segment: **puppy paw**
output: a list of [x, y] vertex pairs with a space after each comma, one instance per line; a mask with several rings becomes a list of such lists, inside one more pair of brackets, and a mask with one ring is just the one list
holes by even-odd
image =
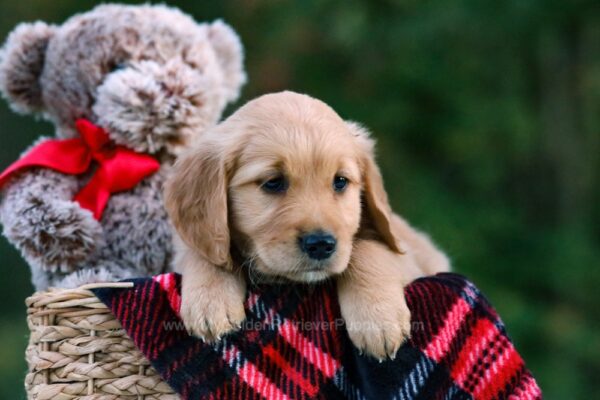
[[410, 313], [403, 296], [396, 296], [396, 299], [386, 299], [374, 304], [366, 302], [358, 303], [356, 298], [349, 304], [341, 304], [342, 314], [344, 318], [349, 336], [352, 342], [360, 351], [381, 361], [387, 358], [394, 359], [399, 348], [410, 336], [411, 323], [410, 318]]
[[182, 300], [180, 312], [180, 316], [188, 332], [193, 335], [202, 338], [205, 342], [212, 343], [218, 341], [225, 335], [231, 332], [239, 330], [245, 318], [244, 302], [245, 290], [236, 285], [224, 284], [203, 285], [199, 286], [191, 285], [185, 285], [185, 275], [182, 287]]

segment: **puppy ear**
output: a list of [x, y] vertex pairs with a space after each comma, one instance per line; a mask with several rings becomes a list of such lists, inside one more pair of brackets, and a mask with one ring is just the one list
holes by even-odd
[[392, 221], [392, 211], [388, 201], [387, 193], [385, 191], [381, 174], [375, 162], [374, 151], [374, 140], [370, 138], [369, 132], [363, 127], [357, 123], [350, 121], [346, 123], [355, 137], [361, 153], [361, 161], [363, 185], [363, 194], [367, 216], [371, 221], [381, 238], [388, 246], [392, 250], [402, 254], [406, 252], [406, 247], [398, 232], [394, 228]]
[[10, 34], [0, 52], [0, 90], [10, 103], [14, 110], [21, 113], [35, 112], [42, 111], [43, 106], [41, 85], [39, 80], [43, 69], [48, 42], [55, 32], [56, 28], [43, 22], [19, 24]]
[[232, 265], [230, 255], [230, 237], [228, 224], [226, 156], [216, 141], [202, 143], [202, 147], [196, 146], [190, 149], [178, 159], [165, 185], [165, 206], [175, 228], [184, 242], [205, 259], [215, 265], [231, 269]]
[[246, 81], [246, 76], [243, 65], [244, 53], [242, 44], [238, 35], [229, 25], [220, 20], [217, 20], [209, 25], [209, 39], [216, 53], [219, 63], [223, 69], [224, 75], [225, 96], [227, 101], [230, 102], [237, 100], [241, 87]]

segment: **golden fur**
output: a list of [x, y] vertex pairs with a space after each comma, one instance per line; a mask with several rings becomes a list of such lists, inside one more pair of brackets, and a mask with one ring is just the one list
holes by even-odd
[[[327, 105], [311, 97], [290, 92], [264, 95], [248, 103], [204, 136], [178, 160], [166, 187], [166, 206], [179, 236], [176, 245], [175, 267], [183, 273], [181, 315], [187, 329], [210, 342], [238, 327], [245, 318], [243, 306], [247, 276], [259, 279], [267, 277], [292, 281], [313, 282], [336, 276], [338, 283], [338, 294], [342, 313], [353, 343], [368, 354], [380, 358], [394, 355], [410, 332], [410, 314], [403, 295], [403, 286], [419, 276], [449, 270], [448, 260], [424, 235], [416, 231], [390, 209], [380, 173], [374, 161], [373, 143], [365, 129], [354, 123], [344, 121]], [[337, 249], [331, 257], [323, 260], [312, 260], [301, 251], [298, 242], [299, 235], [316, 230], [330, 232], [337, 240]], [[290, 184], [285, 193], [268, 193], [260, 188], [263, 183], [276, 176], [284, 176]], [[333, 191], [332, 180], [337, 176], [345, 176], [349, 185], [341, 192]]]

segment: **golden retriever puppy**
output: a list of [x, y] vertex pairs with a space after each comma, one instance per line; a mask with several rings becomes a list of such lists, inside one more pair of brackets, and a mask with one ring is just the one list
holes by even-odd
[[410, 332], [410, 315], [403, 293], [403, 287], [415, 278], [449, 269], [448, 259], [427, 238], [391, 212], [380, 173], [374, 161], [373, 142], [366, 130], [354, 123], [344, 121], [326, 104], [309, 96], [288, 92], [264, 95], [251, 101], [206, 134], [177, 161], [165, 190], [166, 205], [179, 237], [176, 244], [176, 269], [183, 273], [181, 316], [186, 327], [194, 334], [208, 341], [220, 340], [221, 336], [240, 327], [245, 317], [244, 304], [248, 276], [300, 282], [314, 282], [336, 277], [340, 308], [352, 342], [367, 354], [378, 358], [393, 357]]

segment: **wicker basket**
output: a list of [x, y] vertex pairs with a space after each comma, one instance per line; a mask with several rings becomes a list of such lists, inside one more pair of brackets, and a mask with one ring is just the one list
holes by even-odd
[[137, 399], [175, 399], [179, 398], [150, 365], [148, 361], [136, 347], [106, 306], [97, 299], [89, 289], [97, 287], [126, 287], [132, 285], [127, 283], [85, 285], [77, 289], [56, 289], [36, 293], [27, 299], [28, 315], [27, 320], [31, 333], [26, 353], [29, 370], [25, 380], [25, 386], [29, 399], [84, 399], [88, 400]]

